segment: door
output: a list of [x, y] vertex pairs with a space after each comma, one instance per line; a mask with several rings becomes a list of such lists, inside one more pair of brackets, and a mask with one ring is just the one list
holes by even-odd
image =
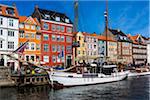
[[71, 66], [72, 63], [71, 56], [67, 56], [67, 68]]

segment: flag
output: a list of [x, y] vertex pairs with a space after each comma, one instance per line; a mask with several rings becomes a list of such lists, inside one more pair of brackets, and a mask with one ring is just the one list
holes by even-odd
[[26, 41], [26, 42], [22, 44], [19, 48], [18, 48], [12, 53], [23, 53], [25, 48], [26, 48], [27, 45], [29, 40]]

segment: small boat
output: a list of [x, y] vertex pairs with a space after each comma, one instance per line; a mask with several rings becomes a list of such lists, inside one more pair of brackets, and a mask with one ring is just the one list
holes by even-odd
[[130, 71], [128, 75], [130, 77], [137, 76], [150, 75], [150, 68], [137, 68], [135, 69]]
[[[90, 65], [91, 69], [88, 66], [88, 69], [86, 65], [86, 67], [81, 67], [81, 66], [77, 68], [85, 69], [81, 71], [83, 73], [76, 72], [78, 73], [70, 72], [52, 72], [48, 71], [51, 83], [52, 82], [56, 82], [61, 85], [63, 85], [63, 87], [77, 86], [86, 85], [91, 85], [103, 83], [114, 82], [122, 80], [127, 78], [129, 71], [124, 71], [118, 72], [117, 69], [116, 65], [105, 65], [101, 68], [99, 68], [102, 70], [97, 70], [94, 69], [99, 69], [95, 64]], [[94, 72], [93, 72], [90, 70], [94, 70], [96, 71]], [[98, 71], [100, 72], [97, 73], [97, 71]]]

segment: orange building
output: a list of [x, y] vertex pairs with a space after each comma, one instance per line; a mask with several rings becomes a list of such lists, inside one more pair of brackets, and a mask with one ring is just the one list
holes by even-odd
[[41, 39], [40, 24], [36, 18], [32, 18], [31, 16], [28, 17], [24, 16], [20, 16], [19, 19], [19, 46], [21, 45], [28, 40], [29, 40], [28, 44], [24, 52], [23, 53], [22, 59], [26, 60], [27, 61], [31, 61], [36, 62], [40, 60], [41, 50]]

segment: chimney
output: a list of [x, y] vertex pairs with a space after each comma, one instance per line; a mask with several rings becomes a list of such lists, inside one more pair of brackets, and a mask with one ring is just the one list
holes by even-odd
[[14, 3], [11, 5], [14, 7], [16, 7], [16, 4]]
[[120, 29], [117, 29], [118, 32], [120, 32]]

